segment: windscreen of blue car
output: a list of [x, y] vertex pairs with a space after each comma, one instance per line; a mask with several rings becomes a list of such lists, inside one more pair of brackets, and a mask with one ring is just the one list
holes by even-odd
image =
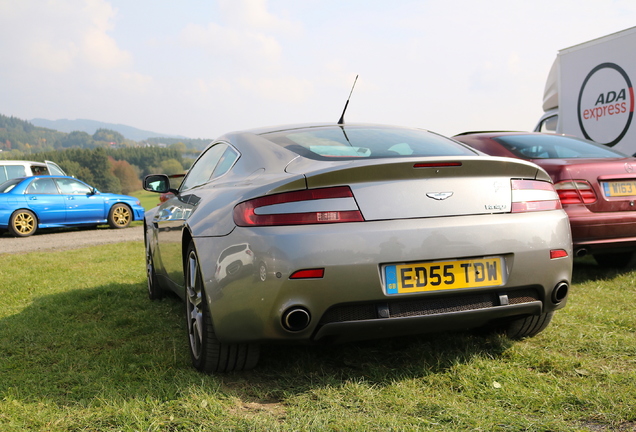
[[506, 135], [492, 138], [505, 147], [517, 156], [521, 158], [530, 159], [561, 159], [584, 158], [623, 158], [628, 156], [624, 154], [605, 146], [577, 138], [559, 135]]
[[347, 126], [338, 126], [307, 128], [267, 133], [261, 135], [269, 140], [301, 155], [308, 158], [320, 160], [372, 158], [449, 156], [475, 156], [476, 152], [443, 136], [425, 130], [385, 127]]

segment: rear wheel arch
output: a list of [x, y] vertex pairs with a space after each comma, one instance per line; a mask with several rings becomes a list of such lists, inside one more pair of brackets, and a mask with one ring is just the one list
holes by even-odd
[[220, 342], [216, 336], [212, 318], [209, 308], [200, 267], [200, 261], [193, 241], [191, 240], [188, 245], [185, 256], [184, 289], [185, 311], [190, 354], [193, 366], [198, 370], [205, 373], [238, 371], [251, 369], [256, 365], [259, 355], [259, 346], [255, 344]]
[[12, 213], [9, 219], [8, 231], [13, 235], [17, 237], [24, 237], [32, 235], [37, 231], [39, 224], [39, 220], [37, 215], [34, 211], [24, 208], [16, 210]]
[[185, 276], [186, 271], [188, 251], [190, 246], [193, 242], [193, 238], [190, 231], [187, 227], [183, 229], [182, 241], [182, 245], [183, 273]]

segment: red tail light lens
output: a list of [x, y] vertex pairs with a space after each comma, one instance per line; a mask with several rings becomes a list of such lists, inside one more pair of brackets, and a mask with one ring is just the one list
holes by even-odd
[[555, 184], [555, 188], [558, 194], [562, 204], [590, 204], [596, 202], [597, 198], [593, 189], [589, 182], [582, 180], [577, 180], [573, 181], [565, 181]]
[[418, 163], [414, 164], [414, 168], [429, 168], [448, 167], [455, 167], [462, 166], [462, 162], [435, 162], [433, 163]]
[[310, 279], [323, 278], [324, 274], [324, 268], [317, 268], [315, 269], [309, 269], [299, 270], [290, 275], [290, 279]]
[[554, 210], [562, 208], [561, 202], [552, 184], [546, 181], [528, 180], [511, 180], [512, 192], [512, 213], [536, 211], [541, 211]]
[[555, 259], [567, 257], [568, 255], [567, 251], [560, 249], [556, 249], [558, 250], [551, 250], [550, 253], [550, 259]]
[[350, 188], [346, 186], [289, 192], [253, 199], [237, 205], [234, 210], [234, 220], [237, 226], [266, 226], [312, 224], [351, 222], [360, 222], [364, 219], [354, 199]]

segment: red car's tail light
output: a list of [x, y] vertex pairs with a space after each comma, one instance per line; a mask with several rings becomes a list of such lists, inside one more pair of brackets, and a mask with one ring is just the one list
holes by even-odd
[[593, 189], [589, 182], [582, 180], [576, 180], [572, 181], [564, 181], [555, 184], [555, 188], [558, 194], [562, 204], [590, 204], [596, 202], [597, 198]]
[[311, 224], [350, 222], [360, 222], [364, 219], [353, 198], [350, 188], [346, 186], [290, 192], [257, 198], [241, 203], [234, 208], [234, 220], [237, 226], [265, 226]]
[[546, 181], [528, 180], [515, 180], [511, 180], [512, 192], [512, 213], [538, 211], [554, 210], [562, 208], [561, 202], [552, 184]]

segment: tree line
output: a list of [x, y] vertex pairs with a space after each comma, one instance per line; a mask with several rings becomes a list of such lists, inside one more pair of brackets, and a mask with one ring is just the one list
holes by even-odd
[[30, 155], [29, 160], [41, 162], [48, 160], [55, 162], [69, 175], [73, 176], [91, 185], [104, 192], [121, 193], [128, 194], [142, 188], [141, 179], [147, 175], [154, 173], [175, 174], [184, 172], [194, 160], [183, 158], [182, 153], [175, 149], [154, 147], [118, 149], [107, 149], [101, 148], [85, 149], [78, 148], [38, 153]]
[[[187, 170], [200, 150], [192, 148], [192, 143], [171, 140], [170, 144], [154, 142], [150, 143], [126, 140], [121, 133], [106, 129], [99, 129], [93, 135], [83, 132], [64, 133], [34, 126], [30, 123], [16, 118], [0, 115], [0, 159], [13, 160], [29, 160], [42, 162], [50, 160], [56, 163], [68, 174], [88, 183], [103, 192], [121, 193], [128, 194], [141, 188], [141, 178], [153, 173], [177, 174]], [[196, 146], [202, 146], [202, 141], [208, 144], [209, 140], [192, 140]]]

